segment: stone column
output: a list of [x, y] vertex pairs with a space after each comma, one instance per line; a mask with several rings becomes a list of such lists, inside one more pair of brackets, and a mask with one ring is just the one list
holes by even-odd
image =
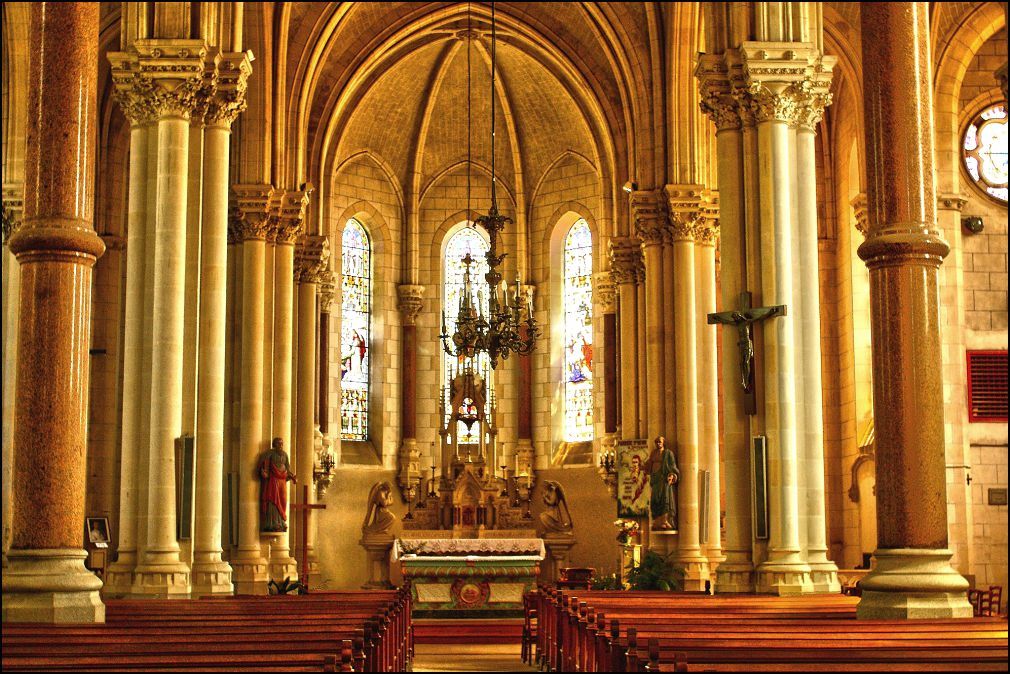
[[[304, 215], [309, 199], [308, 193], [303, 191], [289, 191], [283, 194], [274, 250], [274, 303], [272, 375], [273, 379], [272, 436], [281, 438], [293, 464], [295, 456], [291, 440], [292, 405], [293, 313], [294, 291], [294, 252], [295, 242], [301, 234]], [[287, 577], [297, 578], [297, 562], [291, 555], [289, 534], [291, 522], [288, 515], [288, 530], [274, 534], [271, 550], [269, 571], [271, 578], [280, 581]], [[311, 464], [306, 474], [297, 477], [311, 487], [312, 473]]]
[[8, 247], [9, 238], [20, 225], [23, 211], [23, 184], [3, 184], [3, 250], [0, 254], [3, 267], [3, 370], [2, 463], [2, 541], [3, 549], [2, 566], [6, 569], [12, 522], [13, 429], [17, 351], [16, 327], [18, 323], [20, 275], [19, 265]]
[[[329, 336], [331, 309], [336, 293], [335, 273], [328, 268], [321, 276], [318, 286], [319, 300], [318, 345], [319, 356], [318, 365], [318, 424], [323, 435], [329, 435]], [[335, 453], [339, 456], [340, 429], [332, 437], [335, 449]]]
[[[326, 236], [307, 235], [296, 253], [298, 338], [296, 372], [296, 389], [295, 469], [301, 483], [309, 485], [309, 504], [316, 503], [316, 490], [308, 480], [312, 480], [315, 463], [315, 437], [316, 351], [317, 316], [316, 299], [318, 284], [329, 263], [330, 250]], [[297, 531], [296, 555], [300, 554], [302, 541], [306, 542], [307, 560], [298, 559], [300, 564], [308, 564], [310, 574], [316, 572], [316, 560], [314, 531], [316, 518], [309, 514], [309, 531]], [[296, 531], [302, 521], [298, 518], [295, 523]]]
[[806, 560], [811, 569], [811, 578], [814, 592], [840, 593], [836, 564], [827, 557], [823, 399], [822, 386], [820, 285], [818, 235], [815, 134], [825, 106], [831, 103], [831, 94], [827, 91], [831, 78], [829, 74], [797, 93], [796, 128], [797, 225], [794, 245], [799, 254], [795, 264], [798, 274], [798, 282], [793, 296], [797, 370], [797, 404], [800, 417], [798, 438], [805, 487], [806, 541]]
[[152, 343], [150, 429], [146, 544], [134, 573], [133, 593], [145, 595], [189, 594], [190, 590], [189, 566], [181, 560], [177, 532], [175, 462], [176, 440], [182, 432], [182, 389], [186, 247], [187, 201], [190, 118], [202, 85], [206, 49], [202, 40], [139, 40], [136, 45], [140, 70], [155, 86], [158, 138], [157, 181], [157, 206], [154, 214], [153, 303], [152, 314], [158, 322]]
[[630, 238], [613, 238], [610, 242], [611, 272], [618, 289], [618, 312], [620, 336], [620, 386], [621, 414], [620, 418], [621, 440], [639, 439], [638, 431], [637, 338], [637, 293], [635, 284], [640, 250], [636, 242]]
[[598, 307], [598, 315], [602, 316], [603, 334], [602, 350], [604, 430], [605, 434], [613, 439], [618, 429], [618, 409], [619, 391], [617, 367], [618, 362], [617, 343], [616, 298], [616, 284], [610, 271], [594, 273], [593, 279], [594, 283], [593, 294], [594, 300]]
[[109, 54], [116, 88], [114, 95], [131, 124], [129, 167], [127, 247], [122, 383], [123, 400], [121, 434], [119, 530], [116, 562], [107, 569], [104, 590], [107, 595], [129, 593], [137, 560], [137, 538], [140, 446], [147, 446], [141, 439], [142, 419], [149, 411], [142, 406], [143, 328], [145, 309], [145, 255], [149, 226], [154, 216], [147, 211], [148, 195], [154, 176], [148, 176], [149, 152], [158, 150], [149, 146], [154, 118], [153, 99], [144, 93], [130, 71], [130, 56], [125, 53]]
[[[751, 487], [750, 430], [744, 403], [744, 392], [737, 383], [740, 376], [740, 358], [735, 334], [723, 334], [721, 340], [721, 375], [723, 399], [723, 459], [726, 489], [726, 538], [723, 549], [726, 557], [717, 570], [716, 590], [720, 593], [750, 592], [754, 591]], [[720, 277], [722, 310], [736, 307], [741, 293], [747, 290], [747, 262], [744, 212], [745, 208], [743, 142], [739, 112], [718, 56], [702, 56], [697, 72], [703, 92], [701, 108], [716, 124], [718, 182], [720, 190], [719, 210], [722, 266]]]
[[700, 539], [699, 482], [697, 333], [698, 314], [695, 285], [695, 230], [701, 219], [702, 187], [698, 185], [666, 185], [665, 192], [670, 216], [668, 229], [672, 242], [677, 283], [675, 287], [673, 319], [676, 363], [674, 371], [677, 422], [674, 445], [681, 474], [677, 489], [679, 504], [679, 538], [676, 558], [685, 569], [685, 590], [703, 590], [710, 575], [708, 561], [701, 553]]
[[229, 178], [229, 153], [232, 122], [245, 107], [245, 80], [251, 70], [247, 55], [238, 54], [224, 57], [232, 67], [222, 71], [229, 76], [219, 82], [217, 95], [211, 103], [205, 118], [201, 247], [198, 372], [197, 396], [195, 521], [192, 578], [193, 595], [233, 593], [232, 568], [222, 557], [222, 489], [224, 477], [227, 269]]
[[638, 438], [648, 438], [648, 404], [649, 400], [648, 387], [649, 381], [647, 335], [647, 311], [646, 278], [644, 266], [644, 256], [640, 256], [636, 273], [635, 285], [637, 316], [635, 338], [638, 373], [637, 377], [638, 393]]
[[706, 315], [717, 311], [715, 250], [718, 231], [718, 204], [709, 200], [705, 205], [704, 212], [695, 229], [695, 256], [698, 347], [698, 362], [697, 371], [699, 468], [709, 473], [709, 492], [708, 511], [704, 515], [707, 531], [707, 541], [702, 540], [704, 553], [711, 565], [722, 561], [720, 522], [720, 464], [718, 419], [719, 415], [718, 388], [717, 326], [707, 324]]
[[417, 353], [416, 334], [416, 319], [423, 305], [424, 286], [407, 284], [402, 284], [397, 287], [402, 324], [401, 422], [402, 442], [399, 453], [399, 467], [398, 484], [406, 499], [410, 486], [417, 487], [419, 478], [424, 478], [420, 464], [420, 454], [416, 438], [416, 380], [417, 374], [416, 357]]
[[267, 594], [267, 560], [260, 547], [260, 481], [257, 470], [259, 458], [266, 447], [266, 439], [263, 434], [263, 387], [264, 273], [269, 203], [273, 188], [269, 185], [234, 185], [243, 240], [242, 249], [242, 278], [241, 389], [238, 473], [238, 546], [231, 560], [236, 594]]
[[856, 613], [861, 618], [932, 618], [971, 617], [972, 610], [966, 599], [967, 582], [950, 566], [947, 531], [938, 269], [949, 249], [937, 227], [928, 3], [883, 2], [863, 6], [862, 16], [867, 167], [868, 236], [858, 250], [870, 273], [874, 409], [876, 439], [878, 544], [875, 569], [861, 581], [863, 593]]
[[102, 582], [84, 568], [85, 551], [80, 548], [84, 527], [86, 427], [88, 400], [88, 353], [91, 311], [91, 269], [105, 247], [93, 229], [93, 187], [97, 99], [96, 95], [99, 12], [97, 3], [33, 3], [31, 7], [27, 139], [25, 169], [24, 222], [8, 241], [20, 267], [17, 381], [14, 420], [13, 538], [2, 580], [2, 618], [4, 622], [75, 623], [104, 622], [105, 610], [97, 594]]
[[646, 429], [650, 440], [667, 432], [665, 390], [661, 379], [667, 372], [664, 366], [664, 339], [666, 318], [663, 311], [664, 307], [663, 254], [662, 247], [664, 230], [666, 223], [666, 209], [661, 193], [657, 191], [636, 191], [631, 194], [631, 207], [637, 235], [641, 241], [645, 268], [645, 323], [638, 328], [645, 331], [647, 373], [651, 373], [646, 384]]

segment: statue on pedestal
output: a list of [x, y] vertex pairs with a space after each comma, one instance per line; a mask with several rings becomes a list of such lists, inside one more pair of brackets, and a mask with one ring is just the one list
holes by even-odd
[[544, 534], [563, 534], [572, 532], [573, 525], [563, 489], [559, 483], [549, 479], [545, 484], [544, 503], [547, 509], [539, 515], [544, 528]]
[[396, 520], [396, 516], [388, 510], [392, 503], [392, 488], [389, 482], [379, 482], [374, 484], [369, 493], [367, 509], [362, 528], [363, 535], [379, 535], [388, 534]]
[[647, 461], [645, 468], [649, 474], [652, 494], [650, 504], [652, 519], [652, 530], [657, 531], [677, 531], [677, 485], [680, 477], [680, 473], [674, 451], [666, 446], [664, 436], [658, 436], [655, 440], [654, 448]]
[[259, 464], [259, 474], [261, 481], [261, 531], [269, 533], [283, 532], [287, 531], [287, 488], [285, 484], [289, 481], [296, 482], [296, 475], [291, 472], [288, 454], [283, 450], [283, 439], [274, 437], [270, 449], [263, 454]]

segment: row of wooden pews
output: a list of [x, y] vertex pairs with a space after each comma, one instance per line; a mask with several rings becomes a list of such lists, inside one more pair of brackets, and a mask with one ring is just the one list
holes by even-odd
[[2, 666], [4, 671], [256, 671], [300, 672], [309, 671], [354, 671], [383, 672], [406, 671], [413, 656], [410, 591], [404, 590], [315, 592], [300, 596], [203, 598], [194, 600], [130, 599], [106, 601], [106, 624], [93, 625], [48, 625], [4, 623], [2, 635]]
[[934, 671], [1007, 671], [1007, 619], [981, 618], [962, 620], [855, 620], [857, 598], [840, 595], [781, 597], [751, 595], [715, 596], [626, 591], [565, 591], [541, 584], [532, 603], [537, 616], [537, 658], [542, 667], [555, 671], [804, 671], [814, 668], [825, 671], [889, 671], [927, 669]]

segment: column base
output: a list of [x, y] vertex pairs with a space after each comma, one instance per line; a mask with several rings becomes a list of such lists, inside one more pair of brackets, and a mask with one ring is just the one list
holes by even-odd
[[236, 559], [231, 561], [234, 590], [236, 595], [267, 595], [269, 591], [268, 584], [269, 578], [267, 560], [257, 556], [245, 559]]
[[774, 594], [780, 596], [789, 596], [814, 593], [809, 564], [799, 562], [769, 561], [759, 565], [756, 571], [756, 592]]
[[268, 574], [271, 579], [279, 582], [287, 578], [293, 581], [297, 580], [298, 576], [298, 565], [296, 560], [288, 554], [275, 559], [271, 559], [268, 568]]
[[815, 553], [808, 560], [811, 571], [811, 579], [814, 593], [836, 594], [841, 592], [841, 586], [838, 576], [838, 569], [835, 563], [826, 559], [826, 553]]
[[877, 549], [874, 554], [876, 567], [859, 582], [863, 593], [857, 608], [857, 619], [910, 619], [971, 618], [974, 614], [966, 596], [968, 583], [950, 564], [952, 552], [946, 549]]
[[234, 587], [232, 581], [232, 567], [226, 562], [217, 560], [215, 561], [198, 561], [194, 563], [192, 571], [192, 597], [212, 595], [234, 595]]
[[753, 567], [749, 562], [733, 562], [726, 560], [719, 564], [716, 573], [715, 590], [717, 594], [746, 593], [753, 593], [755, 589]]
[[131, 589], [131, 596], [145, 597], [187, 598], [191, 591], [189, 567], [180, 561], [162, 564], [139, 564], [134, 573], [134, 580]]
[[711, 586], [711, 570], [707, 558], [697, 554], [693, 554], [683, 557], [675, 556], [673, 560], [684, 569], [683, 590], [696, 592], [709, 590]]
[[8, 551], [8, 566], [2, 577], [2, 621], [32, 623], [103, 623], [105, 619], [105, 607], [100, 598], [101, 580], [83, 566], [88, 553], [81, 549], [12, 550]]
[[120, 552], [118, 560], [109, 566], [106, 571], [102, 593], [103, 597], [124, 597], [129, 595], [132, 590], [134, 570], [136, 565], [136, 554], [132, 551], [127, 552]]

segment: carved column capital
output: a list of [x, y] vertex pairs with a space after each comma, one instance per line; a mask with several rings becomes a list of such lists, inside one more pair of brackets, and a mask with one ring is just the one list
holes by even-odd
[[593, 274], [593, 296], [595, 303], [599, 305], [603, 314], [616, 312], [616, 283], [611, 272], [605, 271]]
[[856, 221], [856, 228], [865, 238], [868, 233], [868, 211], [867, 196], [865, 192], [860, 192], [850, 201]]
[[711, 118], [718, 131], [741, 128], [742, 122], [737, 101], [734, 97], [727, 67], [723, 55], [717, 54], [701, 54], [695, 74], [699, 81], [700, 100], [699, 104], [702, 112]]
[[319, 277], [317, 289], [320, 303], [320, 311], [323, 313], [330, 313], [336, 293], [335, 273], [331, 270], [327, 268]]
[[640, 190], [632, 193], [630, 199], [636, 234], [644, 246], [658, 245], [662, 244], [668, 214], [665, 201], [660, 190]]
[[324, 236], [312, 235], [303, 236], [300, 244], [295, 249], [295, 277], [298, 282], [305, 283], [320, 283], [329, 271], [330, 250], [328, 238]]
[[21, 226], [24, 203], [23, 198], [23, 184], [5, 183], [2, 188], [2, 241], [5, 246], [10, 237]]
[[246, 109], [247, 79], [253, 70], [247, 53], [241, 53], [225, 53], [221, 55], [217, 70], [217, 86], [216, 91], [207, 108], [205, 123], [209, 126], [222, 126], [229, 128], [239, 114]]
[[294, 244], [303, 231], [303, 227], [306, 210], [310, 200], [311, 188], [303, 190], [296, 190], [280, 193], [275, 239], [278, 244]]
[[632, 237], [615, 237], [610, 240], [610, 248], [611, 272], [614, 282], [619, 285], [632, 283], [636, 283], [640, 275], [643, 265], [641, 247], [638, 240]]
[[405, 325], [415, 325], [415, 321], [423, 306], [423, 298], [426, 287], [422, 285], [404, 284], [397, 285], [398, 299], [398, 308], [404, 319]]
[[275, 191], [272, 185], [266, 184], [239, 184], [232, 187], [234, 197], [233, 216], [230, 220], [229, 239], [236, 241], [259, 240], [267, 241], [271, 236], [272, 224], [270, 214], [270, 209]]
[[703, 219], [704, 195], [705, 188], [701, 185], [691, 184], [671, 184], [664, 187], [664, 191], [670, 216], [667, 234], [670, 241], [691, 241], [695, 239], [696, 229]]
[[823, 55], [810, 44], [791, 42], [745, 42], [730, 57], [739, 61], [739, 70], [735, 77], [733, 94], [742, 108], [748, 109], [756, 122], [777, 121], [812, 129], [822, 117], [824, 107], [832, 102], [829, 90], [836, 57]]
[[204, 40], [174, 39], [138, 39], [133, 51], [109, 53], [115, 96], [131, 124], [143, 124], [165, 116], [178, 116], [189, 120], [195, 113], [202, 114], [204, 105], [213, 97], [217, 86], [217, 55], [208, 56], [208, 50]]

